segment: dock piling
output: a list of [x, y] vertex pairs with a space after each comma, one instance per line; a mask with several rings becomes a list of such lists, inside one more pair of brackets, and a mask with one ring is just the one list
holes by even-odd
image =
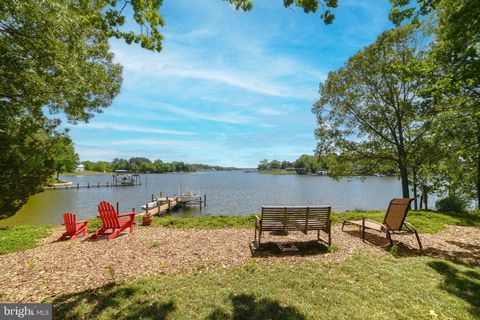
[[118, 215], [119, 212], [119, 202], [116, 202], [116, 209]]

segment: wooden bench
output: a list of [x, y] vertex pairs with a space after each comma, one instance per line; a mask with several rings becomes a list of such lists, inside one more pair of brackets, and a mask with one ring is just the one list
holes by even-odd
[[[331, 221], [330, 217], [331, 211], [331, 206], [262, 206], [261, 218], [255, 215], [255, 236], [253, 245], [257, 250], [260, 245], [262, 233], [266, 231], [269, 232], [274, 232], [280, 235], [286, 235], [290, 231], [300, 231], [306, 234], [310, 231], [317, 231], [317, 240], [325, 243], [331, 246]], [[322, 231], [327, 235], [327, 239], [320, 238], [320, 231]]]

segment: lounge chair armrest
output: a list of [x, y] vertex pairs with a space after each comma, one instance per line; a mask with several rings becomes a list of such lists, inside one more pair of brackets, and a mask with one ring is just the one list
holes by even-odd
[[367, 218], [363, 218], [362, 221], [368, 222], [367, 221], [371, 223], [377, 224], [383, 226], [385, 226], [383, 223], [373, 220]]

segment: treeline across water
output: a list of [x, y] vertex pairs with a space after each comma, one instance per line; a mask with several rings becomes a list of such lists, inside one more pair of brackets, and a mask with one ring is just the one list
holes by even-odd
[[[339, 177], [343, 175], [356, 176], [383, 175], [381, 176], [394, 176], [396, 173], [394, 166], [383, 165], [379, 165], [374, 168], [370, 168], [363, 166], [354, 166], [350, 163], [344, 163], [340, 165], [338, 160], [339, 156], [333, 153], [325, 156], [320, 156], [304, 154], [294, 161], [285, 161], [263, 159], [258, 165], [257, 169], [262, 172], [269, 173], [276, 173], [293, 172], [297, 174], [311, 175], [315, 175], [319, 174], [324, 175], [329, 175], [333, 177]], [[348, 175], [344, 173], [348, 171]]]
[[269, 161], [265, 159], [260, 162], [257, 167], [259, 171], [270, 171], [275, 172], [279, 170], [294, 171], [298, 174], [317, 174], [323, 171], [328, 170], [328, 165], [326, 160], [316, 156], [304, 154], [296, 160], [292, 162], [284, 160], [284, 161], [275, 160]]
[[188, 172], [203, 171], [211, 170], [220, 171], [236, 170], [238, 168], [230, 167], [213, 166], [202, 164], [189, 164], [179, 161], [174, 161], [170, 163], [164, 162], [159, 159], [152, 161], [150, 159], [141, 157], [133, 157], [128, 160], [124, 159], [116, 158], [111, 162], [105, 161], [99, 161], [95, 162], [91, 161], [82, 161], [86, 171], [105, 172], [112, 172], [115, 170], [127, 170], [133, 172], [150, 173]]

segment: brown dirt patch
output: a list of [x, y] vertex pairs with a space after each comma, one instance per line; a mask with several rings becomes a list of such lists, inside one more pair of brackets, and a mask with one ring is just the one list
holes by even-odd
[[[41, 240], [41, 246], [30, 250], [0, 256], [0, 301], [9, 302], [35, 302], [64, 293], [81, 291], [86, 289], [99, 287], [113, 280], [133, 279], [148, 275], [179, 272], [204, 272], [214, 268], [226, 268], [242, 265], [251, 258], [250, 243], [253, 237], [253, 230], [232, 229], [198, 230], [179, 229], [159, 227], [136, 227], [132, 236], [125, 234], [111, 241], [104, 239], [93, 241], [80, 240], [59, 242], [55, 241], [63, 229], [55, 229], [51, 237]], [[262, 242], [293, 242], [299, 250], [282, 252], [275, 243], [268, 243], [255, 255], [256, 259], [268, 263], [303, 261], [339, 262], [363, 250], [378, 255], [388, 254], [388, 241], [380, 234], [370, 233], [365, 243], [361, 241], [358, 231], [351, 227], [348, 232], [341, 232], [339, 225], [334, 225], [332, 235], [332, 241], [336, 250], [330, 253], [321, 245], [314, 241], [316, 234], [291, 233], [290, 235], [281, 237], [266, 234]], [[464, 259], [480, 264], [480, 227], [466, 227], [450, 226], [447, 230], [433, 235], [421, 234], [424, 251], [417, 250], [416, 242], [413, 236], [394, 236], [394, 240], [401, 240], [399, 256], [410, 255], [425, 255]]]

